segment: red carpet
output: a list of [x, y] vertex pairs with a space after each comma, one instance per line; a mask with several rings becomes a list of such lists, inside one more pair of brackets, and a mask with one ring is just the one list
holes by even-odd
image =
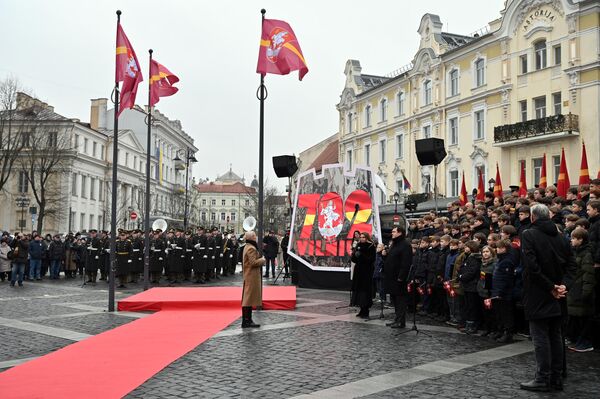
[[[212, 287], [208, 288], [156, 288], [119, 302], [119, 308], [143, 309], [147, 306], [163, 310], [152, 315], [73, 344], [54, 352], [0, 373], [0, 399], [13, 398], [120, 398], [129, 393], [161, 370], [240, 317], [241, 288], [232, 287]], [[264, 287], [263, 297], [269, 298], [268, 306], [272, 309], [291, 308], [295, 307], [295, 287]], [[190, 307], [184, 303], [187, 295], [195, 305]], [[136, 304], [135, 298], [141, 298], [143, 305]]]

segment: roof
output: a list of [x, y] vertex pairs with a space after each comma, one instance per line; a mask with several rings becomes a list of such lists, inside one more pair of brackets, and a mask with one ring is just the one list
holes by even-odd
[[367, 89], [379, 86], [389, 80], [388, 77], [372, 75], [364, 74], [359, 75], [354, 78], [358, 81], [356, 82], [359, 86], [363, 86]]
[[320, 171], [323, 165], [332, 164], [338, 163], [339, 157], [339, 139], [337, 139], [328, 144], [324, 149], [315, 159], [307, 169], [315, 168], [318, 171]]
[[226, 183], [230, 183], [241, 182], [244, 180], [243, 179], [233, 172], [231, 168], [230, 169], [230, 170], [216, 179], [215, 182]]
[[468, 36], [450, 33], [446, 32], [441, 32], [441, 36], [445, 43], [448, 44], [450, 48], [456, 48], [464, 45], [475, 39], [475, 37]]
[[216, 184], [213, 182], [205, 184], [198, 184], [194, 187], [201, 193], [219, 193], [242, 194], [254, 194], [257, 192], [254, 188], [246, 186], [242, 183], [238, 182], [231, 184]]

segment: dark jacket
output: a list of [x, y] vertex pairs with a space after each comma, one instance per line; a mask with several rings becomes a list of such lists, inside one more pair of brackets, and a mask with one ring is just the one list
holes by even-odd
[[589, 217], [590, 226], [589, 233], [589, 241], [592, 254], [593, 262], [596, 264], [600, 264], [600, 216]]
[[522, 221], [521, 220], [517, 229], [517, 233], [520, 238], [522, 238], [523, 232], [531, 227], [531, 222], [529, 218], [527, 218]]
[[571, 316], [590, 316], [594, 314], [595, 310], [595, 288], [596, 282], [595, 273], [592, 256], [589, 243], [586, 243], [575, 249], [575, 256], [577, 267], [577, 271], [573, 282], [567, 294], [568, 314]]
[[536, 220], [522, 235], [521, 244], [523, 271], [523, 302], [526, 319], [531, 320], [558, 317], [562, 315], [560, 302], [552, 296], [552, 291], [555, 285], [565, 284], [568, 290], [576, 269], [576, 263], [570, 247], [551, 220]]
[[384, 282], [385, 292], [391, 295], [400, 295], [407, 293], [407, 285], [409, 278], [409, 273], [412, 261], [412, 249], [408, 241], [402, 237], [391, 240], [390, 245], [384, 260]]
[[30, 241], [21, 239], [23, 240], [13, 240], [12, 247], [13, 245], [13, 253], [12, 258], [13, 262], [18, 263], [22, 263], [26, 262], [28, 258], [29, 247]]
[[486, 262], [482, 260], [480, 275], [480, 278], [477, 285], [477, 289], [480, 297], [484, 298], [488, 298], [492, 297], [491, 292], [493, 285], [493, 272], [497, 263], [497, 258], [492, 258]]
[[371, 293], [373, 285], [372, 281], [374, 270], [376, 252], [375, 245], [371, 242], [359, 243], [356, 248], [352, 253], [351, 260], [355, 263], [352, 284], [352, 291], [355, 292], [361, 291]]
[[511, 300], [512, 296], [515, 279], [515, 266], [512, 255], [508, 253], [498, 254], [498, 262], [497, 262], [493, 272], [492, 287], [492, 297], [498, 297], [504, 300]]
[[421, 283], [426, 282], [428, 273], [430, 253], [431, 249], [429, 248], [419, 248], [416, 252], [415, 257], [413, 261], [413, 278]]
[[449, 251], [446, 258], [445, 265], [444, 276], [444, 280], [451, 280], [453, 274], [454, 264], [460, 252], [456, 249]]
[[380, 280], [378, 279], [383, 279], [383, 272], [384, 258], [380, 251], [376, 253], [374, 272], [373, 275], [373, 279]]
[[462, 266], [461, 265], [460, 273], [458, 277], [464, 292], [472, 292], [477, 293], [477, 285], [480, 277], [481, 263], [481, 253], [471, 253], [466, 257]]
[[449, 245], [442, 249], [440, 245], [440, 249], [436, 265], [434, 272], [434, 280], [433, 285], [436, 287], [443, 287], [443, 284], [445, 273], [446, 260], [449, 253]]
[[48, 251], [49, 249], [49, 259], [52, 260], [63, 260], [65, 257], [65, 246], [63, 242], [61, 241], [53, 240], [50, 245]]
[[36, 260], [40, 260], [43, 258], [44, 254], [44, 248], [42, 242], [42, 241], [33, 240], [30, 242], [29, 249], [29, 254], [31, 259]]
[[265, 258], [272, 259], [276, 258], [278, 253], [279, 245], [279, 243], [276, 237], [268, 235], [264, 237], [263, 241], [264, 253]]
[[429, 254], [426, 267], [427, 273], [427, 283], [430, 287], [434, 285], [436, 280], [436, 272], [438, 267], [438, 263], [440, 256], [441, 250], [439, 244], [437, 247], [433, 247], [429, 250]]

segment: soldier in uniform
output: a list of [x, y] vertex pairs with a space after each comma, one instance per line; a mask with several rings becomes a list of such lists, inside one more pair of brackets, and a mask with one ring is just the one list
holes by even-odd
[[158, 229], [153, 233], [155, 234], [151, 238], [150, 264], [149, 266], [150, 276], [151, 282], [158, 285], [162, 274], [165, 261], [166, 257], [165, 250], [167, 247], [166, 240], [162, 236], [162, 230]]
[[97, 230], [92, 228], [89, 232], [89, 238], [88, 238], [85, 246], [86, 256], [85, 270], [88, 278], [87, 282], [96, 283], [98, 269], [101, 267], [101, 255], [103, 250], [102, 243], [100, 239], [97, 235]]
[[218, 277], [221, 273], [223, 266], [224, 257], [223, 250], [223, 236], [220, 230], [215, 228], [214, 233], [215, 231], [215, 269], [216, 267], [215, 275]]
[[108, 251], [110, 247], [110, 241], [108, 235], [108, 231], [102, 229], [100, 239], [100, 253], [99, 266], [101, 275], [100, 280], [108, 281], [109, 270], [110, 264], [110, 257]]
[[171, 243], [171, 247], [169, 250], [169, 273], [170, 279], [173, 284], [178, 283], [181, 278], [183, 274], [183, 270], [186, 254], [186, 248], [187, 250], [186, 241], [182, 229], [176, 229], [174, 238]]
[[197, 234], [194, 235], [192, 239], [193, 255], [193, 259], [192, 263], [194, 274], [194, 282], [196, 283], [205, 284], [206, 264], [206, 238], [204, 234], [204, 227], [197, 227]]
[[143, 265], [144, 243], [141, 237], [141, 230], [137, 229], [133, 230], [131, 239], [132, 245], [132, 261], [130, 273], [130, 283], [136, 283], [139, 278], [140, 274], [143, 273]]
[[191, 281], [192, 267], [192, 263], [194, 258], [192, 232], [189, 230], [185, 232], [185, 240], [186, 244], [185, 257], [183, 268], [183, 281]]
[[175, 229], [169, 229], [169, 230], [166, 234], [166, 241], [167, 247], [165, 251], [166, 255], [167, 255], [165, 264], [164, 265], [164, 275], [168, 278], [170, 278], [170, 266], [173, 259], [172, 252], [172, 244], [174, 244], [175, 233]]
[[119, 237], [116, 241], [116, 268], [115, 275], [119, 280], [119, 284], [118, 288], [126, 288], [125, 282], [127, 282], [130, 269], [132, 261], [133, 248], [132, 243], [127, 237], [127, 232], [124, 230], [119, 230]]
[[215, 261], [216, 263], [215, 256], [215, 228], [213, 228], [207, 238], [207, 249], [208, 265], [207, 282], [211, 278], [219, 278], [215, 274]]
[[228, 233], [225, 239], [224, 249], [223, 254], [223, 277], [234, 273], [231, 273], [231, 260], [233, 256], [233, 242], [231, 233]]

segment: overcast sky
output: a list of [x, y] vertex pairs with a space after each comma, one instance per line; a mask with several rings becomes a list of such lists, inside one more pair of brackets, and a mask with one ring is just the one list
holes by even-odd
[[459, 0], [381, 1], [332, 0], [328, 1], [297, 0], [231, 1], [136, 1], [0, 0], [0, 7], [0, 79], [12, 74], [39, 98], [55, 107], [56, 111], [64, 116], [89, 121], [90, 98], [110, 97], [114, 81], [116, 9], [122, 10], [122, 25], [138, 56], [144, 76], [136, 102], [141, 105], [147, 102], [148, 48], [154, 49], [154, 58], [180, 77], [179, 94], [162, 98], [156, 107], [170, 118], [181, 120], [184, 130], [193, 137], [199, 150], [193, 172], [196, 178], [213, 178], [227, 171], [231, 162], [234, 172], [247, 177], [247, 184], [258, 170], [258, 137], [259, 103], [255, 96], [259, 81], [256, 66], [260, 33], [260, 9], [265, 7], [267, 18], [286, 20], [295, 31], [310, 71], [300, 83], [296, 72], [287, 76], [267, 75], [266, 82], [269, 93], [265, 108], [265, 172], [269, 183], [283, 189], [287, 180], [275, 178], [270, 157], [277, 155], [296, 154], [338, 131], [338, 115], [335, 108], [344, 85], [343, 69], [348, 58], [361, 61], [363, 73], [384, 75], [410, 62], [419, 44], [417, 30], [422, 15], [428, 12], [439, 15], [444, 25], [443, 30], [463, 34], [472, 33], [500, 15], [504, 1]]

